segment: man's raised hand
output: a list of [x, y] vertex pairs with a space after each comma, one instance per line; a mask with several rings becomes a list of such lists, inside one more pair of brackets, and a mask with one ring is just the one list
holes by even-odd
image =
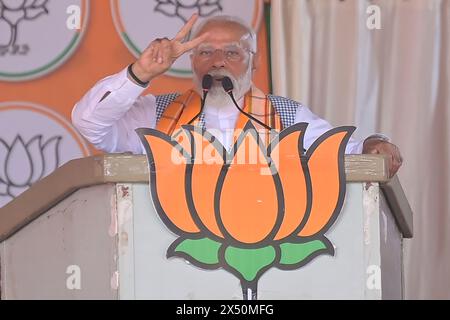
[[208, 37], [208, 33], [205, 33], [194, 39], [189, 41], [183, 42], [183, 40], [189, 33], [198, 18], [198, 14], [194, 14], [172, 40], [165, 38], [159, 38], [154, 40], [150, 44], [142, 53], [138, 60], [133, 64], [132, 69], [133, 73], [143, 82], [146, 82], [165, 72], [170, 68], [177, 58], [186, 52], [196, 47]]

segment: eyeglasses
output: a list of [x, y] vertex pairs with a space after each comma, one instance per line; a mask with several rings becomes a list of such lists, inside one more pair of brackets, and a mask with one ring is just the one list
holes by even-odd
[[238, 45], [227, 45], [220, 49], [214, 48], [213, 46], [205, 44], [201, 44], [194, 50], [194, 54], [201, 59], [206, 60], [210, 60], [215, 56], [216, 52], [220, 52], [228, 61], [235, 62], [241, 61], [248, 58], [249, 54], [253, 52]]

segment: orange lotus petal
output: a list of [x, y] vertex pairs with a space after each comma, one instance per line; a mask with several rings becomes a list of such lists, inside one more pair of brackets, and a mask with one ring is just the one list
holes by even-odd
[[223, 238], [223, 236], [217, 224], [214, 207], [214, 195], [220, 172], [223, 166], [223, 157], [210, 141], [205, 138], [200, 132], [195, 131], [191, 131], [195, 147], [195, 156], [194, 165], [192, 169], [192, 180], [191, 184], [192, 188], [192, 196], [197, 214], [204, 226], [210, 231], [217, 236]]
[[271, 233], [276, 225], [279, 212], [277, 193], [273, 175], [267, 174], [270, 169], [266, 159], [260, 148], [256, 144], [255, 137], [251, 134], [247, 134], [245, 138], [246, 142], [242, 142], [238, 148], [238, 153], [246, 149], [247, 157], [242, 157], [242, 159], [257, 159], [257, 163], [252, 164], [246, 163], [233, 163], [224, 174], [220, 200], [220, 219], [224, 229], [232, 238], [242, 243], [250, 244], [257, 243], [267, 238]]
[[191, 143], [190, 138], [186, 132], [186, 131], [181, 129], [178, 131], [172, 136], [175, 141], [186, 151], [190, 154], [191, 152]]
[[299, 234], [299, 236], [305, 237], [313, 235], [322, 230], [327, 224], [337, 208], [341, 193], [341, 183], [345, 183], [344, 172], [340, 172], [339, 167], [339, 150], [344, 141], [351, 133], [346, 131], [339, 131], [331, 135], [318, 145], [317, 148], [311, 147], [313, 151], [308, 162], [311, 177], [312, 195], [312, 205], [310, 214], [306, 224]]
[[271, 157], [279, 174], [283, 187], [285, 213], [282, 224], [274, 240], [279, 240], [289, 236], [299, 227], [306, 213], [308, 203], [307, 186], [305, 179], [305, 175], [300, 158], [299, 144], [303, 139], [303, 135], [302, 131], [295, 131], [281, 138], [280, 142], [274, 147], [271, 153]]
[[172, 144], [160, 137], [152, 135], [145, 135], [145, 138], [148, 143], [151, 150], [151, 156], [153, 159], [152, 169], [154, 169], [154, 177], [156, 181], [152, 182], [156, 184], [157, 199], [165, 215], [175, 227], [189, 233], [196, 233], [200, 231], [194, 222], [189, 211], [185, 195], [185, 180], [186, 160], [179, 151]]

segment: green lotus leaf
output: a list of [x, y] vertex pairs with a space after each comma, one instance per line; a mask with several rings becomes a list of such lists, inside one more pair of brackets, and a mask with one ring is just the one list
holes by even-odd
[[187, 260], [195, 265], [217, 265], [219, 262], [218, 253], [221, 246], [221, 243], [215, 241], [205, 237], [200, 239], [183, 239], [185, 240], [178, 239], [179, 243], [174, 246], [175, 247], [171, 253], [169, 249], [168, 256], [179, 256], [187, 259]]
[[231, 246], [226, 248], [224, 256], [226, 261], [229, 266], [235, 270], [247, 281], [252, 281], [256, 279], [260, 271], [274, 262], [276, 255], [275, 249], [271, 246], [263, 247], [265, 248], [251, 249], [238, 248]]
[[303, 265], [310, 261], [319, 255], [324, 254], [333, 254], [333, 249], [330, 243], [320, 240], [314, 240], [309, 242], [299, 243], [286, 243], [280, 244], [281, 256], [279, 264], [282, 266], [298, 265], [296, 266], [299, 267], [299, 265]]

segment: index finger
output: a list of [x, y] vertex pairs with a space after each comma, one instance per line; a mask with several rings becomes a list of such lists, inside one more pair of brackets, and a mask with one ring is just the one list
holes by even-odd
[[184, 43], [181, 45], [182, 51], [182, 53], [184, 53], [196, 47], [206, 39], [209, 35], [209, 33], [207, 32], [203, 34], [194, 39]]
[[198, 18], [198, 14], [193, 14], [189, 20], [187, 22], [180, 30], [175, 37], [174, 40], [178, 40], [181, 41], [190, 31]]

